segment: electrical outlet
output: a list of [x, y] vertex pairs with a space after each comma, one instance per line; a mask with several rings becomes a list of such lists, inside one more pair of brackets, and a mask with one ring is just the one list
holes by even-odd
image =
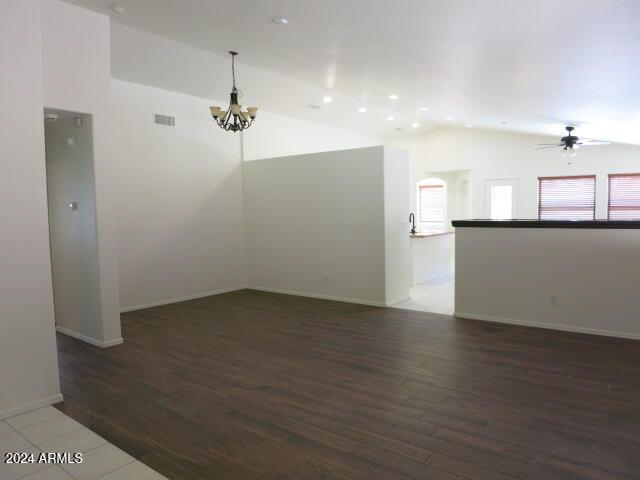
[[556, 294], [552, 294], [550, 298], [550, 301], [551, 305], [556, 306], [558, 305], [558, 298]]
[[323, 281], [325, 282], [329, 282], [331, 281], [329, 273], [325, 272], [323, 276]]
[[192, 278], [189, 274], [189, 276], [187, 276], [186, 281], [187, 283], [191, 283], [192, 282]]

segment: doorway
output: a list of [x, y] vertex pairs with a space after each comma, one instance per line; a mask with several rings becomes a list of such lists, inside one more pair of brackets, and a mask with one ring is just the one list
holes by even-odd
[[55, 319], [57, 331], [88, 341], [102, 336], [96, 215], [93, 150], [92, 115], [59, 110], [45, 109], [45, 142], [48, 211]]
[[455, 232], [451, 225], [451, 220], [468, 218], [471, 210], [470, 177], [471, 170], [453, 170], [451, 171], [432, 171], [416, 172], [412, 189], [412, 211], [416, 212], [416, 232], [410, 239], [412, 254], [412, 285], [409, 299], [396, 303], [394, 307], [433, 313], [453, 314], [454, 310]]

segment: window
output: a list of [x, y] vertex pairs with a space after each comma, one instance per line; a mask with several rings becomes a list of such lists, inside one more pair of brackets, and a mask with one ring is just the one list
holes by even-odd
[[545, 177], [539, 177], [539, 204], [538, 215], [540, 220], [595, 220], [595, 175], [585, 176]]
[[420, 223], [424, 223], [432, 226], [436, 224], [444, 224], [446, 215], [446, 183], [439, 179], [426, 179], [418, 183], [418, 219]]
[[640, 220], [640, 173], [633, 174], [609, 174], [609, 181], [608, 219], [613, 220]]
[[518, 186], [518, 179], [491, 179], [485, 181], [485, 217], [492, 219], [509, 219], [516, 218], [517, 214]]

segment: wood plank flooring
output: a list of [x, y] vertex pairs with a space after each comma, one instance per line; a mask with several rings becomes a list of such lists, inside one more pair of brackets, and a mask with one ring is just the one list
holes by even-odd
[[170, 479], [373, 480], [617, 480], [640, 478], [640, 342], [463, 320], [444, 315], [371, 307], [247, 290], [123, 314], [124, 345], [102, 350], [63, 335], [58, 336], [62, 390], [66, 401], [57, 407]]

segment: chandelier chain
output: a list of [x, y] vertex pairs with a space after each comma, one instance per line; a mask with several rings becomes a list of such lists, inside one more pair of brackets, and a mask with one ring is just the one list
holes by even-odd
[[232, 54], [232, 78], [233, 90], [237, 90], [236, 86], [235, 67], [235, 56], [236, 55]]

